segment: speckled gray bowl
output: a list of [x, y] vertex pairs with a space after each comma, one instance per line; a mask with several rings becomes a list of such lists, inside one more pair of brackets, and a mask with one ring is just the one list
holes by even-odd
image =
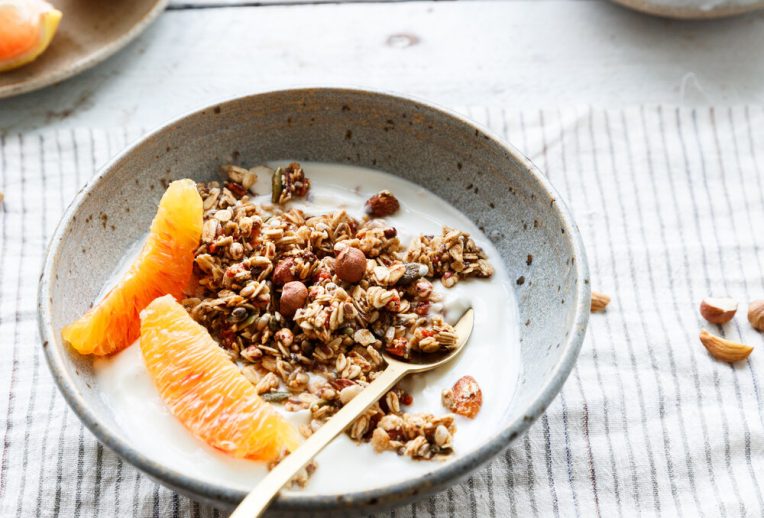
[[169, 124], [132, 145], [104, 167], [73, 200], [51, 241], [39, 289], [39, 329], [50, 368], [65, 398], [86, 426], [108, 447], [158, 481], [198, 499], [224, 506], [238, 502], [244, 495], [239, 491], [206, 483], [171, 470], [136, 451], [117, 428], [109, 410], [103, 405], [92, 379], [91, 359], [78, 356], [60, 339], [61, 327], [84, 312], [123, 253], [148, 228], [164, 186], [171, 180], [186, 177], [201, 180], [215, 178], [220, 164], [229, 161], [251, 165], [267, 160], [289, 158], [370, 166], [401, 176], [428, 188], [469, 216], [494, 242], [510, 275], [517, 279], [516, 290], [521, 318], [522, 372], [512, 406], [493, 438], [454, 462], [434, 465], [431, 474], [377, 490], [326, 497], [291, 495], [279, 499], [275, 505], [281, 511], [361, 511], [403, 503], [442, 489], [459, 480], [503, 450], [531, 425], [558, 393], [575, 362], [585, 331], [591, 302], [586, 257], [576, 225], [558, 194], [534, 165], [521, 154], [470, 121], [420, 102], [380, 93], [340, 89], [307, 89], [272, 92], [233, 100], [191, 114]]

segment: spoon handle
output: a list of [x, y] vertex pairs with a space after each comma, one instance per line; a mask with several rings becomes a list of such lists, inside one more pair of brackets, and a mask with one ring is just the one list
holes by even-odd
[[229, 518], [251, 518], [261, 516], [281, 489], [327, 445], [344, 430], [371, 405], [377, 401], [407, 373], [408, 369], [403, 365], [391, 362], [386, 369], [370, 384], [334, 415], [303, 443], [276, 466], [269, 473], [247, 496]]

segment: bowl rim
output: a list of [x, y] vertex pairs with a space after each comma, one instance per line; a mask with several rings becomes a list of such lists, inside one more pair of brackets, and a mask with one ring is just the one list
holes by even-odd
[[94, 188], [110, 173], [115, 165], [129, 155], [139, 146], [170, 128], [197, 117], [210, 109], [264, 96], [279, 94], [305, 95], [316, 93], [350, 94], [363, 96], [384, 97], [392, 101], [414, 105], [437, 112], [475, 131], [479, 131], [517, 160], [548, 194], [575, 256], [576, 288], [575, 312], [567, 336], [562, 342], [560, 356], [546, 383], [541, 386], [523, 414], [484, 443], [468, 453], [440, 466], [423, 476], [376, 488], [339, 495], [281, 495], [273, 504], [273, 509], [299, 511], [326, 511], [353, 506], [376, 507], [400, 505], [449, 486], [492, 458], [528, 429], [559, 393], [574, 365], [583, 342], [590, 312], [589, 270], [582, 238], [569, 210], [559, 194], [537, 167], [527, 157], [483, 126], [454, 112], [410, 96], [357, 88], [311, 87], [276, 90], [235, 97], [191, 111], [172, 120], [134, 141], [112, 158], [93, 175], [75, 196], [63, 215], [49, 243], [38, 286], [38, 328], [49, 369], [59, 389], [74, 412], [99, 441], [150, 477], [181, 492], [218, 505], [236, 505], [247, 493], [232, 488], [198, 480], [168, 468], [142, 454], [101, 424], [96, 413], [91, 410], [64, 367], [65, 347], [55, 333], [50, 322], [51, 306], [50, 283], [65, 231], [75, 214]]
[[724, 2], [709, 9], [689, 5], [677, 6], [672, 6], [649, 0], [612, 0], [615, 4], [644, 14], [671, 19], [684, 20], [709, 20], [736, 16], [764, 9], [764, 0], [759, 0], [749, 3], [737, 3], [733, 1]]

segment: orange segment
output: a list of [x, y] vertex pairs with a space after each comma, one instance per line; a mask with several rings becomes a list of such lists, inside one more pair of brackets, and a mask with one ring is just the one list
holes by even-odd
[[138, 338], [140, 331], [140, 313], [154, 298], [167, 294], [180, 298], [191, 278], [195, 251], [201, 236], [203, 213], [202, 201], [193, 180], [180, 180], [171, 183], [161, 200], [148, 237], [139, 255], [119, 282], [101, 301], [78, 320], [64, 327], [62, 335], [80, 354], [107, 355], [125, 348]]
[[159, 391], [161, 397], [173, 414], [196, 436], [211, 446], [237, 457], [269, 461], [276, 460], [286, 451], [292, 451], [299, 443], [299, 436], [295, 428], [280, 416], [270, 405], [259, 397], [256, 390], [204, 328], [193, 320], [182, 306], [170, 296], [163, 296], [153, 301], [142, 313], [140, 346], [147, 369]]
[[0, 72], [17, 68], [34, 60], [47, 48], [55, 34], [63, 14], [48, 3], [41, 0], [7, 0], [0, 3]]

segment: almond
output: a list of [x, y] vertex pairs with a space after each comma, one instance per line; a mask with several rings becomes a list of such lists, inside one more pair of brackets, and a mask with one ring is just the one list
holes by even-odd
[[703, 328], [699, 336], [702, 343], [713, 357], [721, 361], [732, 363], [746, 359], [754, 349], [747, 345], [731, 341], [711, 334]]
[[609, 296], [603, 293], [595, 291], [592, 291], [591, 296], [591, 312], [599, 312], [604, 311], [608, 304], [610, 303], [611, 299]]
[[705, 297], [700, 304], [700, 313], [702, 317], [710, 323], [721, 324], [728, 322], [733, 318], [737, 310], [738, 305], [737, 301], [731, 298], [719, 298]]

